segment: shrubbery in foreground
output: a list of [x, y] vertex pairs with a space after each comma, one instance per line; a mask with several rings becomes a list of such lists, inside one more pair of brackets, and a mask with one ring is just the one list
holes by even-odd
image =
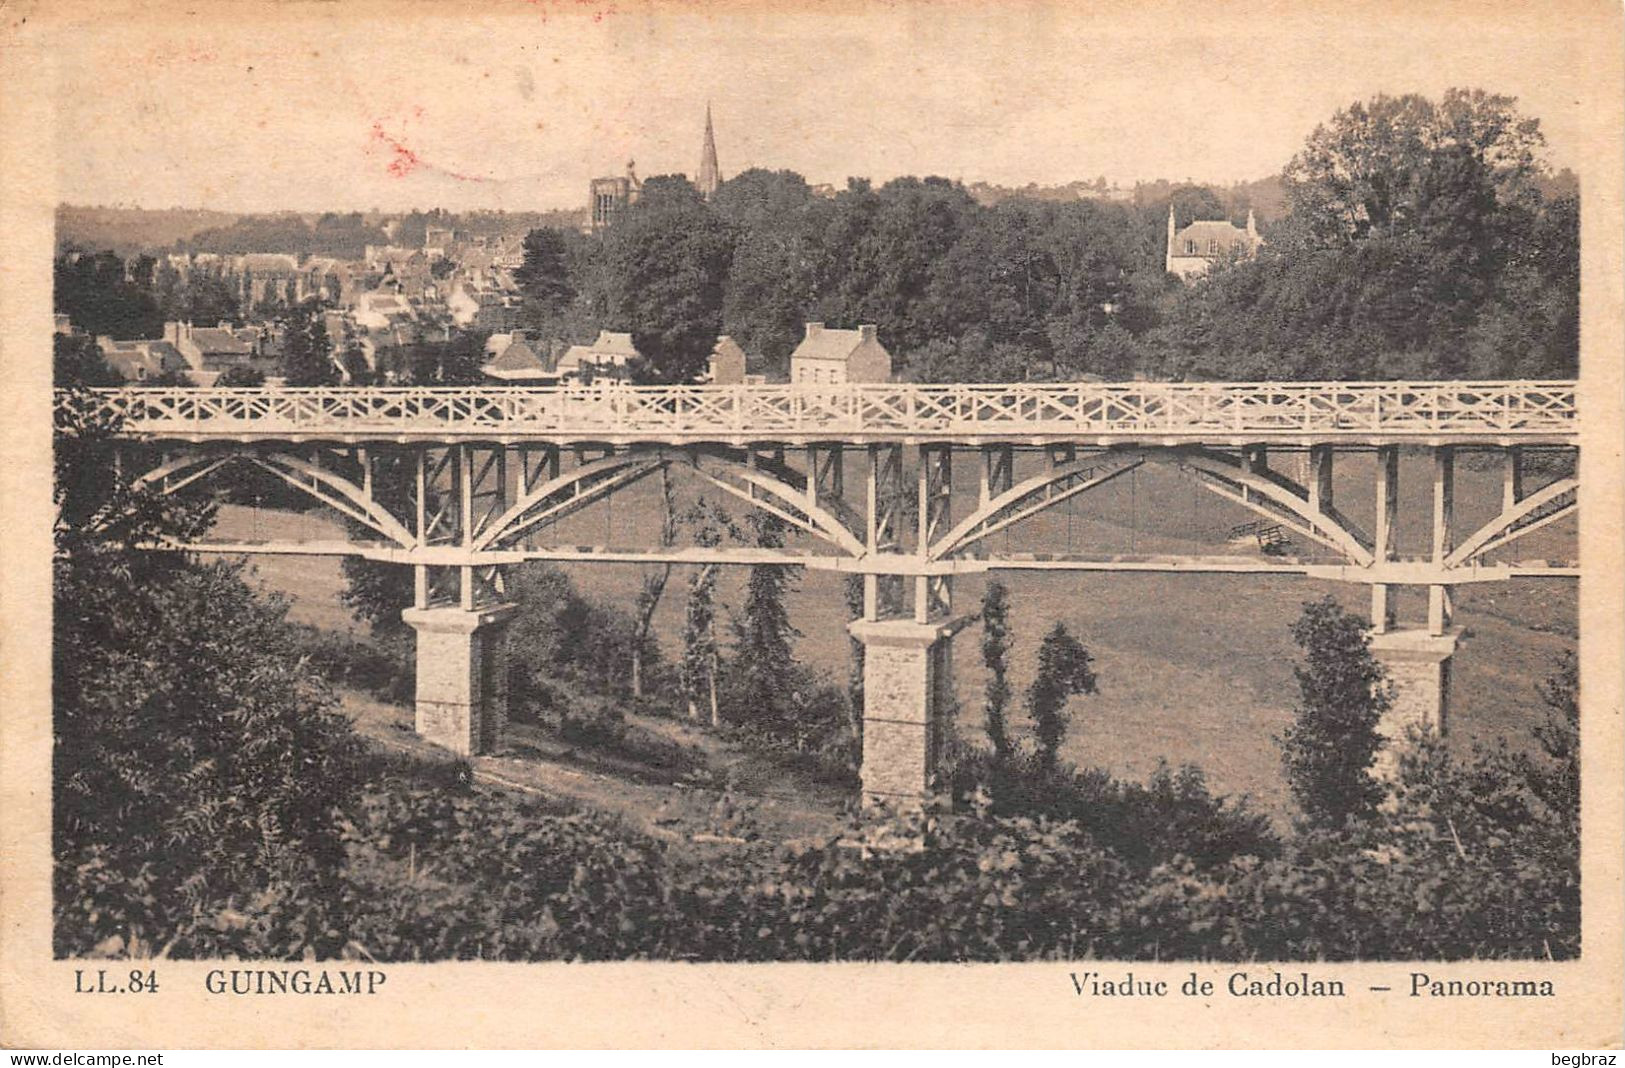
[[1407, 762], [1396, 803], [1339, 826], [1278, 840], [1255, 814], [1210, 796], [1196, 771], [1162, 772], [1144, 787], [1059, 768], [961, 762], [966, 812], [900, 828], [913, 847], [873, 850], [838, 840], [698, 852], [649, 839], [610, 820], [470, 787], [466, 766], [393, 764], [360, 755], [355, 737], [300, 666], [280, 611], [255, 599], [231, 568], [170, 565], [129, 570], [122, 555], [80, 546], [60, 557], [57, 579], [56, 948], [61, 955], [408, 959], [973, 960], [1103, 958], [1143, 959], [1564, 958], [1578, 954], [1577, 712], [1570, 669], [1547, 695], [1554, 714], [1537, 732], [1545, 757], [1494, 751], [1462, 763], [1429, 746]]
[[[917, 960], [1140, 959], [1568, 958], [1579, 953], [1577, 840], [1566, 817], [1534, 800], [1518, 758], [1493, 753], [1459, 766], [1431, 750], [1409, 766], [1399, 807], [1338, 831], [1295, 836], [1270, 855], [1242, 851], [1196, 858], [1165, 847], [1127, 859], [1075, 820], [999, 816], [982, 809], [899, 828], [918, 838], [915, 847], [875, 849], [833, 840], [697, 854], [650, 840], [605, 819], [469, 786], [452, 769], [434, 776], [376, 767], [340, 825], [347, 856], [335, 886], [286, 881], [198, 908], [161, 898], [155, 911], [136, 881], [103, 869], [63, 871], [58, 895], [59, 952], [88, 954], [114, 931], [133, 932], [137, 946], [168, 946], [174, 956], [369, 956], [378, 960], [463, 959]], [[1140, 790], [1196, 813], [1205, 808], [1173, 787], [1114, 785], [1120, 800]], [[83, 904], [95, 888], [95, 915]]]

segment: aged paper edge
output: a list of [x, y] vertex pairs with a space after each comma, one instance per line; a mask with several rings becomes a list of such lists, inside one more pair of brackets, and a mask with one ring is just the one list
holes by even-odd
[[[1622, 89], [1618, 6], [1584, 0], [1531, 9], [1477, 1], [1415, 9], [1397, 3], [1361, 7], [1361, 18], [1505, 19], [1537, 29], [1546, 20], [1590, 20], [1596, 45], [1574, 61], [1592, 68], [1589, 133], [1582, 162], [1582, 525], [1581, 638], [1583, 699], [1584, 955], [1576, 963], [1450, 965], [1477, 978], [1549, 976], [1560, 996], [1533, 1000], [1352, 999], [1350, 1004], [1148, 1001], [1111, 1004], [1109, 1018], [1072, 993], [1067, 964], [927, 965], [436, 964], [387, 966], [389, 993], [363, 1000], [217, 998], [205, 995], [202, 979], [212, 962], [164, 962], [166, 991], [156, 1002], [129, 998], [83, 1003], [72, 994], [72, 962], [51, 959], [49, 762], [50, 272], [55, 202], [51, 38], [85, 19], [125, 18], [134, 41], [144, 26], [180, 18], [237, 33], [241, 17], [361, 20], [377, 17], [456, 17], [442, 7], [412, 2], [345, 6], [249, 3], [0, 6], [1, 231], [7, 238], [0, 255], [0, 456], [0, 508], [7, 534], [0, 548], [0, 926], [0, 1044], [10, 1047], [506, 1047], [529, 1046], [800, 1047], [856, 1046], [1333, 1047], [1616, 1047], [1621, 1043], [1622, 899], [1622, 611], [1622, 331]], [[773, 5], [750, 0], [705, 5], [706, 15], [863, 12], [867, 6], [850, 0]], [[1306, 11], [1328, 22], [1351, 17], [1343, 5], [1202, 5], [1245, 20]], [[1404, 975], [1404, 964], [1314, 965], [1313, 972], [1357, 985]], [[994, 0], [919, 0], [921, 8], [1019, 15], [1045, 4], [1001, 4]], [[1077, 5], [1102, 18], [1166, 18], [1181, 6], [1164, 3], [1140, 11], [1116, 3]], [[1227, 966], [1134, 964], [1169, 979], [1193, 969], [1219, 977]], [[672, 11], [681, 5], [621, 3], [624, 12]], [[543, 3], [549, 18], [581, 17], [562, 3]], [[493, 12], [532, 11], [538, 5], [491, 5]]]

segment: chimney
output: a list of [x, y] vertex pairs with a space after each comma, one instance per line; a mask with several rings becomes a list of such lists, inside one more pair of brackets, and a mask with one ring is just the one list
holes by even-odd
[[822, 333], [824, 326], [824, 322], [807, 322], [805, 325], [805, 339], [810, 340]]
[[875, 324], [862, 324], [858, 327], [861, 342], [877, 341], [877, 328]]

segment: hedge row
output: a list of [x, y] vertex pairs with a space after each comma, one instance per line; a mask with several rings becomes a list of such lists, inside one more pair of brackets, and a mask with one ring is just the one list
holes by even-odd
[[876, 849], [842, 839], [739, 849], [708, 858], [653, 842], [598, 816], [566, 812], [507, 794], [385, 776], [369, 785], [343, 829], [349, 859], [335, 885], [273, 888], [249, 900], [164, 916], [121, 909], [102, 869], [89, 872], [96, 894], [75, 893], [57, 918], [73, 952], [123, 952], [128, 941], [106, 941], [113, 928], [137, 924], [136, 944], [167, 948], [174, 956], [321, 957], [365, 955], [379, 960], [570, 959], [999, 961], [1017, 959], [1357, 959], [1564, 958], [1578, 955], [1577, 869], [1539, 835], [1519, 841], [1466, 821], [1451, 834], [1413, 810], [1331, 834], [1297, 836], [1272, 858], [1248, 853], [1203, 861], [1175, 854], [1148, 867], [1126, 861], [1073, 820], [997, 816], [984, 810], [900, 827], [902, 845]]

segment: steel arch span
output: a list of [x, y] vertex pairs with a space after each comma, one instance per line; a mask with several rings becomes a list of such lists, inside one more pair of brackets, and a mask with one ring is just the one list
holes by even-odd
[[[1525, 538], [1577, 515], [1581, 495], [1574, 382], [1369, 383], [778, 387], [572, 387], [557, 389], [114, 390], [91, 393], [92, 414], [117, 423], [116, 452], [124, 475], [159, 492], [198, 492], [244, 466], [270, 475], [346, 520], [345, 534], [325, 540], [218, 540], [169, 546], [202, 553], [352, 555], [413, 568], [413, 604], [403, 616], [418, 632], [417, 726], [422, 735], [462, 753], [481, 752], [497, 739], [505, 713], [506, 569], [526, 561], [805, 566], [862, 578], [862, 612], [848, 629], [865, 650], [864, 796], [915, 804], [928, 791], [952, 635], [976, 617], [955, 608], [954, 576], [1003, 570], [1308, 576], [1368, 587], [1373, 653], [1392, 667], [1405, 715], [1442, 730], [1456, 636], [1453, 591], [1462, 584], [1579, 576], [1575, 560], [1508, 558]], [[1055, 525], [1033, 522], [1156, 467], [1181, 472], [1196, 486], [1256, 515], [1259, 552], [1110, 553], [1055, 544]], [[787, 545], [659, 545], [632, 524], [614, 528], [628, 544], [566, 545], [566, 519], [626, 494], [654, 474], [680, 474], [796, 532]], [[1500, 498], [1492, 514], [1458, 530], [1455, 486], [1459, 458], [1499, 469]], [[1400, 493], [1401, 452], [1428, 463], [1427, 494]], [[1399, 621], [1394, 592], [1407, 586], [1427, 591], [1426, 620]], [[1288, 532], [1313, 555], [1265, 551], [1264, 531]], [[1040, 541], [1029, 551], [1013, 551], [1001, 535], [1021, 525]], [[1400, 527], [1427, 533], [1425, 552], [1401, 552]]]

